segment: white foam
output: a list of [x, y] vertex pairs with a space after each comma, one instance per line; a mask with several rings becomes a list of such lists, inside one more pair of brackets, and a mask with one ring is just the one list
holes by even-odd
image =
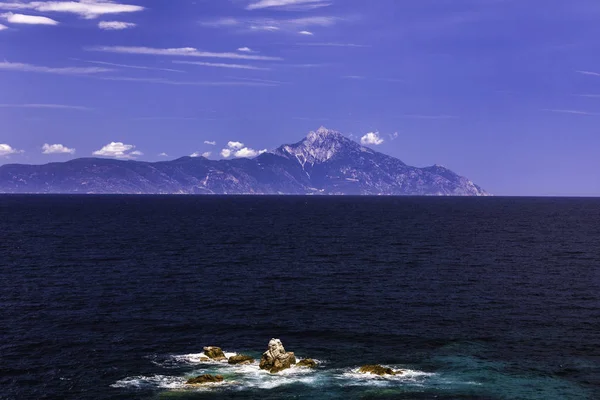
[[[210, 359], [206, 360], [208, 357], [203, 353], [192, 353], [191, 354], [177, 355], [171, 356], [172, 360], [179, 363], [190, 364], [226, 364], [228, 359], [224, 360], [218, 361]], [[229, 352], [224, 352], [224, 355], [228, 358], [236, 355], [239, 353]]]
[[315, 385], [318, 381], [324, 377], [317, 375], [313, 369], [292, 366], [292, 367], [275, 374], [272, 374], [267, 371], [260, 369], [257, 364], [251, 364], [249, 365], [242, 365], [234, 366], [236, 374], [241, 374], [239, 381], [244, 387], [249, 388], [272, 389], [281, 386], [292, 384], [300, 383], [308, 385]]
[[118, 388], [133, 388], [137, 389], [152, 388], [177, 389], [184, 388], [187, 380], [185, 377], [158, 375], [146, 377], [142, 376], [128, 377], [117, 382], [111, 385], [111, 387]]
[[347, 380], [347, 385], [364, 385], [387, 386], [398, 384], [404, 384], [421, 385], [430, 378], [438, 374], [421, 371], [388, 366], [383, 366], [398, 370], [402, 370], [403, 374], [393, 375], [382, 375], [384, 376], [368, 373], [363, 373], [359, 372], [360, 367], [347, 370], [336, 376], [337, 379]]
[[128, 377], [118, 381], [111, 385], [111, 387], [118, 388], [141, 389], [158, 389], [181, 390], [181, 389], [196, 391], [201, 390], [211, 390], [212, 388], [236, 383], [237, 382], [223, 382], [207, 383], [200, 385], [191, 385], [187, 384], [188, 377], [176, 376], [155, 375], [153, 376], [142, 376]]

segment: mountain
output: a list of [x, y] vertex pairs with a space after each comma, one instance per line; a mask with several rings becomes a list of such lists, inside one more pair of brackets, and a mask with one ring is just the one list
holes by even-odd
[[336, 131], [320, 128], [296, 144], [285, 145], [252, 159], [210, 160], [203, 157], [194, 158], [185, 157], [170, 161], [154, 163], [93, 158], [81, 158], [62, 163], [54, 163], [43, 165], [28, 165], [12, 164], [0, 166], [0, 193], [29, 193], [170, 194], [299, 194], [350, 195], [427, 195], [450, 196], [484, 196], [489, 194], [470, 181], [441, 166], [422, 168], [411, 167], [397, 159], [362, 146]]

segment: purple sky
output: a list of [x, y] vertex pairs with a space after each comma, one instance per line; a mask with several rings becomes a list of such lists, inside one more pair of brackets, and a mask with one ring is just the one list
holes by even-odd
[[297, 141], [321, 125], [341, 131], [359, 141], [364, 136], [373, 148], [420, 167], [439, 163], [470, 179], [496, 195], [600, 195], [600, 159], [597, 154], [600, 144], [600, 4], [597, 0], [122, 0], [52, 1], [0, 0], [0, 164], [64, 161], [76, 157], [105, 156], [154, 161], [210, 152], [210, 158], [228, 156], [251, 156], [262, 150]]

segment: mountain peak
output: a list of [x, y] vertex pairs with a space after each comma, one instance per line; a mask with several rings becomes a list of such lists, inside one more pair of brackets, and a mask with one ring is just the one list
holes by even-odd
[[306, 140], [311, 143], [316, 143], [314, 142], [322, 141], [328, 138], [339, 138], [344, 136], [340, 132], [333, 130], [328, 129], [322, 125], [320, 128], [315, 131], [312, 131], [307, 135]]

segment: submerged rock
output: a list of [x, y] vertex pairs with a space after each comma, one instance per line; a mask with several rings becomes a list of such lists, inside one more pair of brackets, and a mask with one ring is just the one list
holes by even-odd
[[317, 364], [313, 359], [303, 359], [297, 363], [297, 366], [300, 367], [312, 368], [316, 368]]
[[233, 356], [228, 359], [228, 363], [236, 365], [241, 364], [241, 365], [254, 363], [255, 360], [252, 357], [243, 355], [236, 355], [234, 356]]
[[396, 370], [396, 371], [390, 368], [384, 367], [380, 365], [365, 365], [365, 366], [360, 367], [359, 372], [365, 374], [373, 374], [381, 376], [388, 375], [399, 375], [403, 374], [403, 370]]
[[206, 375], [197, 376], [199, 377], [189, 379], [186, 383], [187, 384], [199, 384], [216, 383], [223, 382], [224, 378], [222, 375], [216, 375], [204, 374]]
[[293, 352], [286, 352], [280, 340], [278, 339], [271, 339], [268, 346], [268, 350], [263, 354], [259, 365], [260, 369], [267, 370], [272, 373], [276, 373], [289, 368], [297, 362]]
[[218, 361], [227, 360], [227, 358], [224, 354], [221, 348], [212, 346], [207, 346], [209, 347], [204, 347], [204, 354], [209, 358], [213, 360]]

